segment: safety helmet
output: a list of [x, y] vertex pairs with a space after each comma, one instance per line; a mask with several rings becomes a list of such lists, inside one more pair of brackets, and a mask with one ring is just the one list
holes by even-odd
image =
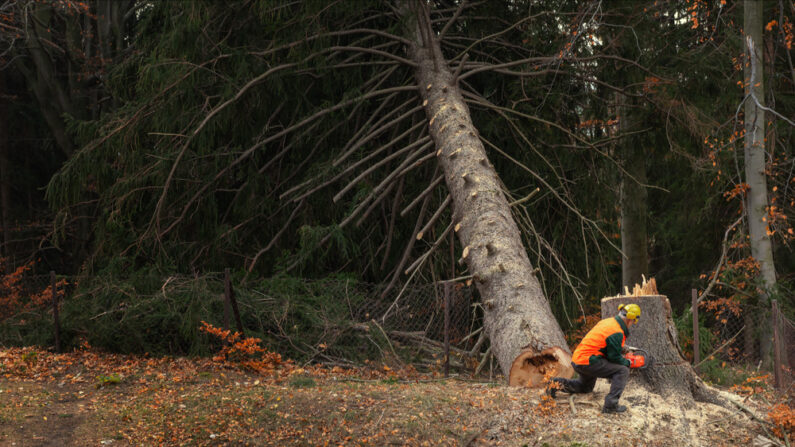
[[626, 304], [628, 305], [621, 304], [618, 308], [620, 314], [628, 319], [637, 321], [641, 314], [641, 308], [636, 304]]

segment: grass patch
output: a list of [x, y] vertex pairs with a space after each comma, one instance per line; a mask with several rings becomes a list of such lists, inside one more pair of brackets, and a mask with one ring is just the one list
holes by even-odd
[[289, 386], [293, 388], [308, 388], [315, 387], [316, 383], [314, 379], [310, 377], [293, 377], [289, 382]]

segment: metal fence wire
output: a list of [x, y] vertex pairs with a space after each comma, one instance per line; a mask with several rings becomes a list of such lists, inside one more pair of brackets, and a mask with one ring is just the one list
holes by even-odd
[[779, 327], [779, 352], [785, 373], [791, 374], [795, 360], [795, 328], [793, 322], [778, 312], [778, 322], [774, 321], [771, 309], [758, 306], [729, 306], [707, 308], [705, 327], [709, 334], [708, 341], [709, 352], [704, 361], [715, 359], [730, 365], [759, 370], [764, 360], [763, 353], [769, 353], [771, 360], [775, 355], [775, 345], [773, 337], [775, 328]]
[[[369, 351], [369, 357], [398, 357], [401, 362], [424, 368], [441, 366], [445, 337], [445, 294], [447, 289], [449, 306], [448, 332], [450, 351], [450, 365], [455, 368], [474, 367], [479, 361], [481, 353], [487, 346], [482, 340], [479, 344], [482, 322], [482, 314], [474, 288], [462, 282], [450, 283], [446, 289], [444, 282], [393, 287], [387, 290], [386, 285], [336, 280], [318, 280], [325, 290], [336, 290], [340, 298], [349, 301], [349, 316], [352, 324], [370, 332], [370, 344], [361, 348]], [[341, 344], [330, 344], [318, 357], [329, 361], [344, 362], [349, 354], [348, 347]], [[474, 361], [474, 365], [466, 363]]]
[[[269, 332], [267, 318], [261, 318], [268, 312], [275, 317], [284, 312], [277, 307], [308, 296], [323, 298], [315, 301], [319, 324], [329, 324], [329, 328], [320, 328], [316, 339], [297, 340], [305, 346], [324, 346], [322, 350], [310, 352], [312, 360], [351, 365], [366, 359], [377, 361], [392, 360], [422, 368], [441, 368], [445, 338], [445, 309], [449, 312], [448, 331], [451, 367], [471, 371], [484, 364], [489, 343], [482, 334], [483, 314], [475, 287], [462, 281], [399, 285], [388, 289], [385, 284], [375, 284], [343, 279], [291, 279], [292, 289], [269, 282], [249, 288], [235, 284], [242, 313], [257, 314], [258, 327], [248, 327], [262, 333]], [[702, 308], [701, 349], [701, 363], [713, 360], [735, 366], [758, 369], [763, 361], [761, 340], [772, 333], [774, 326], [770, 308], [748, 306], [724, 305]], [[35, 315], [41, 318], [52, 318], [52, 279], [50, 275], [5, 275], [0, 283], [0, 323], [12, 316], [25, 318]], [[784, 373], [790, 376], [795, 368], [795, 324], [779, 312], [780, 354]], [[56, 290], [60, 300], [69, 299], [76, 287], [76, 278], [58, 276]], [[202, 278], [223, 291], [224, 274], [209, 273]], [[322, 300], [335, 300], [337, 312], [334, 317]], [[339, 307], [344, 307], [344, 327], [340, 329]], [[770, 352], [774, 347], [771, 337], [764, 347]], [[449, 293], [449, 308], [446, 309], [445, 293]], [[223, 295], [216, 295], [216, 299], [223, 300]]]

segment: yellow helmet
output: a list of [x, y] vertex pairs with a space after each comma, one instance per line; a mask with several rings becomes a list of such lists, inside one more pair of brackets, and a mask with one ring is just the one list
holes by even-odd
[[640, 317], [641, 313], [640, 307], [636, 304], [626, 304], [628, 305], [621, 304], [618, 308], [620, 313], [625, 313], [627, 319], [636, 320]]

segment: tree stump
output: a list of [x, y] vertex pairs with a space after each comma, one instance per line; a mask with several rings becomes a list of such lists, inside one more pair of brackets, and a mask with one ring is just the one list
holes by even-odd
[[641, 309], [641, 316], [637, 323], [630, 328], [630, 334], [626, 341], [626, 345], [646, 350], [654, 360], [654, 365], [631, 375], [630, 381], [644, 386], [649, 390], [667, 399], [672, 398], [679, 401], [685, 406], [690, 406], [694, 401], [714, 403], [723, 406], [728, 406], [719, 396], [702, 382], [682, 353], [672, 316], [670, 302], [666, 296], [657, 294], [648, 295], [622, 295], [601, 299], [601, 317], [606, 318], [617, 316], [619, 304], [638, 304]]

